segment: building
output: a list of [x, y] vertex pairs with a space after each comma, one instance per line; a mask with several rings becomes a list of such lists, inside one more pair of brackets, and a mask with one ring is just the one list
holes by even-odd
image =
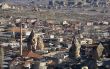
[[37, 62], [36, 60], [36, 63], [32, 65], [32, 69], [47, 69], [47, 65], [46, 67], [47, 62], [43, 62], [41, 61]]
[[2, 9], [11, 9], [11, 6], [7, 3], [2, 3]]
[[1, 9], [12, 9], [23, 10], [23, 8], [26, 8], [26, 5], [20, 4], [16, 4], [8, 2], [4, 2], [2, 3], [1, 4]]
[[9, 20], [6, 20], [3, 18], [0, 19], [0, 24], [8, 23], [6, 22]]

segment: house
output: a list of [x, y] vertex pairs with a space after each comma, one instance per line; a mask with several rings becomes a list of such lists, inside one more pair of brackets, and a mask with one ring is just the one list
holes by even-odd
[[11, 6], [7, 3], [2, 3], [2, 9], [11, 9]]
[[87, 22], [87, 26], [92, 26], [93, 24], [93, 22]]
[[8, 23], [7, 22], [8, 20], [3, 19], [5, 18], [0, 18], [0, 24]]
[[26, 8], [26, 6], [22, 4], [16, 4], [7, 2], [3, 2], [2, 5], [2, 7], [0, 8], [5, 9], [12, 9], [23, 10], [23, 8]]
[[88, 67], [86, 66], [84, 66], [80, 69], [88, 69]]
[[47, 62], [43, 61], [45, 62], [39, 61], [34, 61], [37, 62], [32, 65], [32, 69], [47, 69], [47, 65], [46, 67]]

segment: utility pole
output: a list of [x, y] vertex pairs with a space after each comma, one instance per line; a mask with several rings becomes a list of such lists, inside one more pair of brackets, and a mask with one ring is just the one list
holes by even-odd
[[20, 54], [22, 57], [22, 49], [23, 51], [22, 46], [22, 21], [20, 24]]
[[3, 65], [4, 53], [4, 49], [1, 45], [0, 48], [0, 69], [3, 69]]

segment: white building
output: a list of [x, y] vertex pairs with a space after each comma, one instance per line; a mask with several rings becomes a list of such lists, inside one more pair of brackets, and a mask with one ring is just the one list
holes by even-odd
[[11, 6], [7, 3], [3, 3], [2, 5], [2, 9], [11, 9]]

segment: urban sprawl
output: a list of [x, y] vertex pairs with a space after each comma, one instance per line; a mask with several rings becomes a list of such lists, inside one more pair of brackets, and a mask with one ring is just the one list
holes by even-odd
[[1, 0], [0, 3], [0, 69], [110, 69], [110, 0]]

